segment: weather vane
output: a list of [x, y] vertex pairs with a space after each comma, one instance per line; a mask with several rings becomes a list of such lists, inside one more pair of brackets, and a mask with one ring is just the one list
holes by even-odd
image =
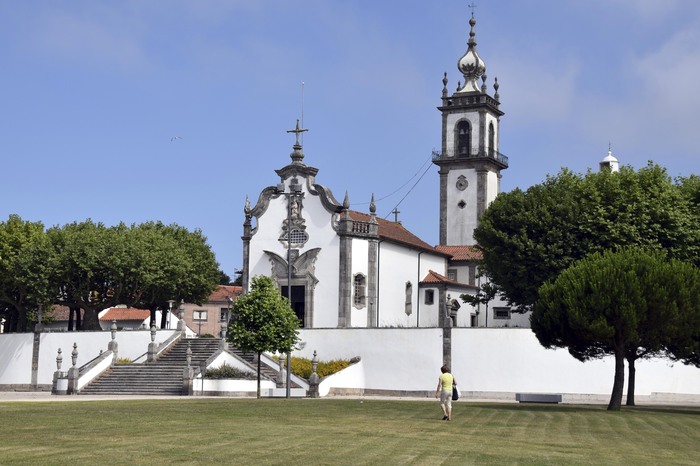
[[467, 6], [470, 8], [471, 8], [472, 17], [474, 17], [474, 9], [475, 9], [477, 5], [473, 2], [472, 2]]

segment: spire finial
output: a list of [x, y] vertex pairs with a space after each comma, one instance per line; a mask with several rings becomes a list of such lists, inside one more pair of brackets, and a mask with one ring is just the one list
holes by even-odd
[[348, 192], [346, 190], [343, 204], [343, 209], [347, 211], [350, 207], [350, 204]]
[[372, 193], [371, 199], [370, 203], [369, 208], [371, 214], [374, 215], [376, 214], [376, 206], [374, 197], [374, 193]]
[[477, 6], [473, 1], [472, 3], [467, 6], [471, 9], [471, 13], [472, 19], [474, 16], [474, 11]]
[[[484, 62], [477, 52], [476, 47], [477, 46], [475, 28], [476, 21], [473, 16], [473, 11], [472, 16], [469, 21], [470, 29], [469, 34], [469, 38], [467, 42], [468, 48], [464, 55], [458, 61], [458, 68], [465, 78], [465, 85], [457, 92], [480, 92], [480, 87], [477, 80], [485, 73], [486, 69]], [[472, 3], [471, 8], [476, 7]]]

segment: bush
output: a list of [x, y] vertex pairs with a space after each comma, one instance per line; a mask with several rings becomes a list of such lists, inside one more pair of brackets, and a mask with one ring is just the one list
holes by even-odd
[[[317, 375], [322, 378], [335, 373], [351, 365], [355, 361], [336, 359], [338, 360], [324, 361], [319, 361], [317, 367]], [[309, 378], [312, 372], [312, 363], [310, 359], [304, 358], [298, 358], [292, 357], [291, 362], [291, 370], [294, 374], [307, 379]]]
[[119, 358], [118, 358], [116, 362], [118, 364], [129, 364], [133, 361], [129, 358], [123, 357]]
[[257, 377], [255, 372], [235, 368], [224, 362], [219, 368], [207, 369], [204, 374], [204, 378], [217, 379], [238, 379], [255, 380]]

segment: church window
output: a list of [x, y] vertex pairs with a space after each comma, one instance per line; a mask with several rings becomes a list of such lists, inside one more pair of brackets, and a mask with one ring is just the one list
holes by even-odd
[[353, 298], [354, 306], [359, 309], [364, 308], [366, 301], [366, 277], [362, 274], [359, 273], [354, 276], [354, 289]]
[[511, 313], [510, 308], [506, 307], [494, 307], [493, 310], [493, 319], [509, 320], [511, 317]]
[[495, 133], [493, 123], [490, 123], [488, 132], [489, 148], [489, 156], [493, 158], [496, 158], [495, 137]]
[[292, 229], [290, 233], [289, 234], [289, 239], [291, 242], [291, 244], [304, 244], [308, 240], [308, 236], [306, 232], [302, 230], [298, 229]]
[[464, 209], [466, 206], [467, 205], [465, 201], [464, 200], [460, 200], [457, 205], [460, 209]]
[[434, 290], [430, 289], [426, 290], [425, 291], [425, 303], [426, 305], [430, 305], [434, 304]]
[[452, 268], [447, 270], [447, 278], [450, 280], [457, 281], [457, 269]]
[[469, 121], [461, 121], [457, 124], [456, 131], [456, 144], [457, 142], [456, 152], [458, 157], [469, 157], [471, 150], [471, 127]]
[[412, 313], [412, 286], [411, 282], [406, 282], [405, 291], [405, 311], [406, 315], [411, 315]]

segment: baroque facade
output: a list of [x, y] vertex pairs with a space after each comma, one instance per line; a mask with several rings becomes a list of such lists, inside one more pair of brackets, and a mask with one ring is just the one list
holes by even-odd
[[474, 245], [473, 232], [482, 213], [499, 192], [501, 170], [508, 168], [508, 159], [498, 151], [500, 111], [497, 79], [493, 95], [488, 95], [484, 62], [476, 51], [475, 21], [472, 16], [467, 50], [457, 63], [465, 81], [449, 96], [447, 74], [443, 78], [442, 105], [438, 107], [442, 117], [442, 149], [433, 153], [433, 162], [439, 167], [440, 195], [440, 245], [431, 246], [398, 223], [377, 217], [373, 198], [368, 212], [351, 211], [348, 195], [339, 203], [330, 189], [316, 182], [317, 168], [306, 165], [299, 135], [304, 129], [291, 130], [297, 135], [289, 164], [276, 171], [280, 182], [263, 189], [254, 206], [246, 199], [243, 233], [243, 289], [248, 290], [252, 276], [261, 275], [271, 276], [290, 301], [304, 328], [387, 327], [425, 327], [528, 326], [527, 316], [511, 316], [509, 308], [496, 299], [487, 310], [465, 304], [458, 299], [460, 294], [475, 294], [480, 284], [476, 268], [480, 255]]

